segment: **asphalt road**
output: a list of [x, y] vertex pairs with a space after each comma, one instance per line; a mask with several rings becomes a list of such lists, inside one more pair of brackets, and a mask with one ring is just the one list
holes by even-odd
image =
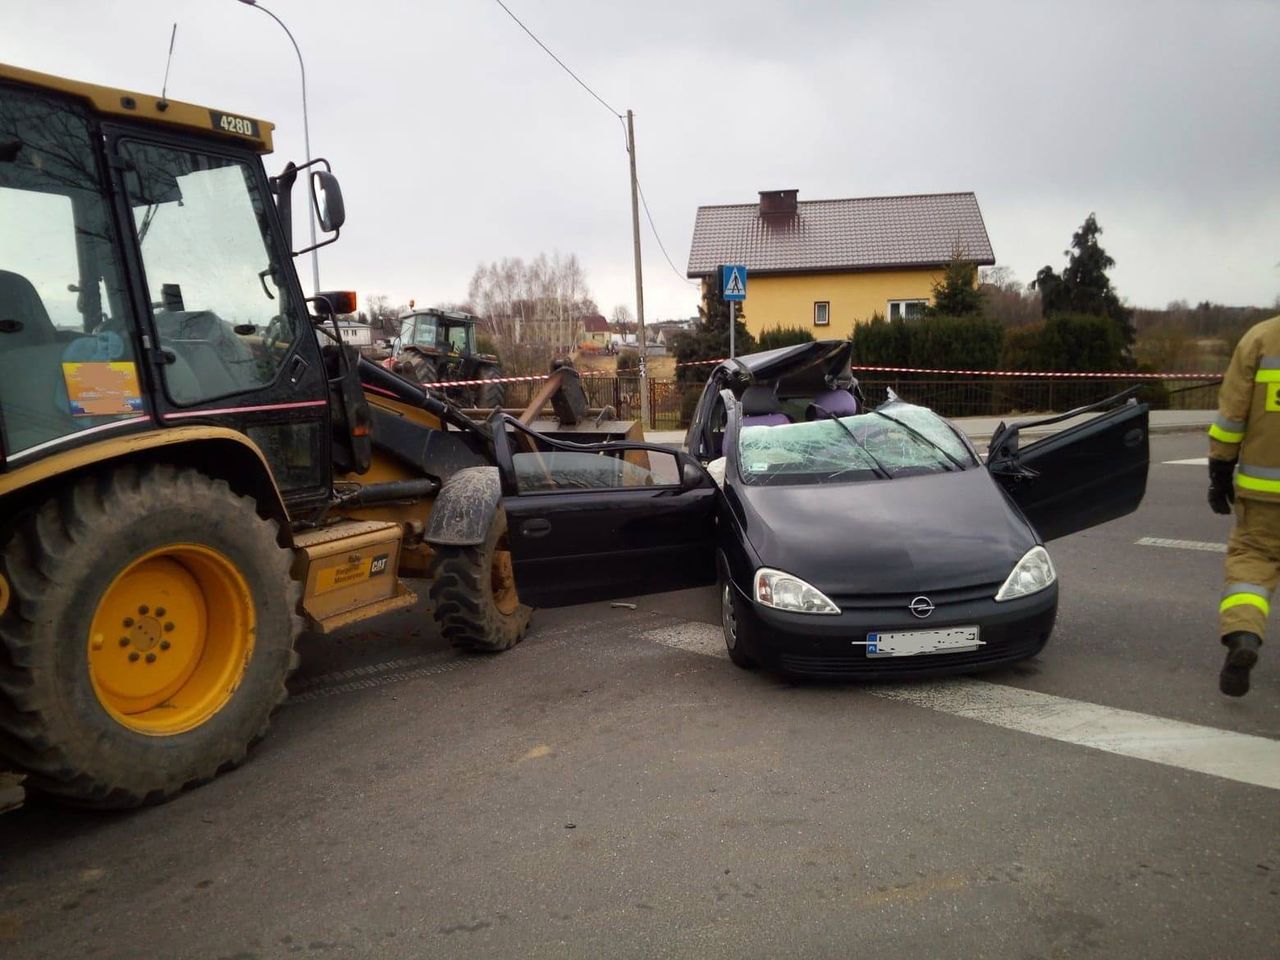
[[[0, 957], [18, 958], [531, 957], [1064, 957], [1259, 958], [1280, 956], [1280, 791], [1012, 729], [891, 698], [874, 685], [791, 685], [771, 675], [739, 671], [700, 643], [719, 614], [710, 590], [640, 598], [634, 611], [603, 604], [541, 613], [524, 645], [498, 657], [455, 656], [418, 612], [331, 641], [308, 641], [295, 695], [247, 766], [165, 806], [122, 815], [88, 815], [35, 803], [0, 820]], [[1230, 526], [1204, 506], [1205, 467], [1162, 462], [1204, 455], [1201, 436], [1155, 437], [1149, 497], [1136, 515], [1052, 545], [1063, 588], [1058, 631], [1040, 658], [981, 679], [998, 685], [1265, 738], [1280, 741], [1280, 643], [1267, 646], [1248, 698], [1230, 701], [1215, 691], [1221, 653], [1214, 633], [1222, 554], [1206, 549], [1137, 544], [1143, 537], [1221, 544]]]

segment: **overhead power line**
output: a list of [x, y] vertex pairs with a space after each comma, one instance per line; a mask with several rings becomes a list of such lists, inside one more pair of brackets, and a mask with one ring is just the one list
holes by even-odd
[[620, 118], [623, 116], [599, 95], [537, 37], [501, 0], [494, 0], [527, 35], [571, 77], [597, 101], [616, 117]]
[[687, 277], [679, 271], [666, 250], [647, 203], [641, 183], [637, 177], [637, 186], [642, 205], [655, 240], [668, 264], [677, 277], [692, 285], [698, 285], [697, 282]]

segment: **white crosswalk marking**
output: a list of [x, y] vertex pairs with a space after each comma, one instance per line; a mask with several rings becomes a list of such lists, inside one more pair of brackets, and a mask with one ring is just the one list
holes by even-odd
[[1208, 462], [1208, 457], [1198, 457], [1200, 458], [1177, 459], [1175, 460], [1165, 461], [1161, 462], [1166, 465], [1184, 465], [1207, 466]]
[[1135, 541], [1135, 545], [1141, 545], [1212, 552], [1223, 553], [1227, 552], [1227, 544], [1223, 543], [1161, 538], [1145, 537]]
[[[1013, 730], [1120, 755], [1280, 790], [1280, 741], [1178, 721], [969, 678], [894, 685], [869, 685], [861, 689], [869, 694]], [[642, 638], [701, 655], [726, 656], [721, 628], [707, 623], [689, 622], [645, 631]]]

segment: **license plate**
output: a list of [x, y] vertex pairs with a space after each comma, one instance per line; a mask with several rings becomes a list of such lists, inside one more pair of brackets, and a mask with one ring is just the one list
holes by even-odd
[[979, 628], [975, 626], [963, 626], [943, 629], [869, 633], [865, 645], [868, 657], [887, 657], [970, 651], [976, 650], [983, 643], [979, 639]]

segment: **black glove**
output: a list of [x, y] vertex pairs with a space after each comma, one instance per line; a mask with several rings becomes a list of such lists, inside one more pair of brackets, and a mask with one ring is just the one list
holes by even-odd
[[1208, 492], [1208, 502], [1214, 512], [1218, 514], [1228, 515], [1232, 513], [1235, 496], [1233, 476], [1236, 464], [1236, 460], [1228, 461], [1209, 458], [1209, 472], [1210, 484]]

